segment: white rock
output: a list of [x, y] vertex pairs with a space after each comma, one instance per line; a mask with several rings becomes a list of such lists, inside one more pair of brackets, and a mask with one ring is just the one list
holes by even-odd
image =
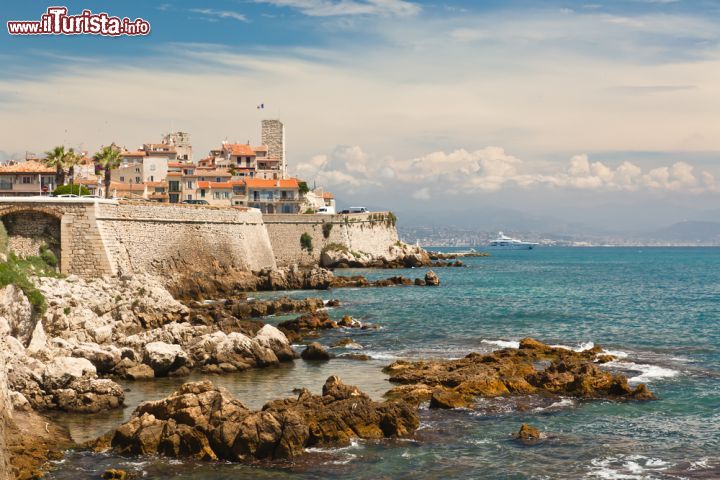
[[31, 405], [27, 399], [22, 393], [14, 391], [10, 391], [10, 399], [14, 410], [21, 411], [27, 411], [31, 409]]
[[179, 345], [162, 342], [152, 342], [145, 345], [144, 350], [144, 363], [148, 364], [158, 375], [164, 375], [170, 371], [180, 367], [187, 363], [188, 358], [186, 354]]
[[47, 364], [43, 372], [44, 383], [54, 388], [64, 385], [73, 379], [82, 377], [86, 374], [92, 376], [96, 376], [96, 367], [88, 360], [83, 358], [65, 357], [57, 357]]
[[266, 324], [259, 330], [254, 338], [255, 341], [266, 347], [271, 347], [277, 343], [287, 345], [291, 344], [290, 343], [284, 333], [274, 326], [272, 325]]
[[47, 338], [41, 321], [38, 321], [32, 334], [29, 344], [27, 348], [27, 353], [31, 355], [47, 349]]
[[12, 335], [19, 339], [23, 344], [27, 344], [35, 327], [35, 322], [33, 321], [32, 306], [20, 288], [14, 285], [10, 284], [0, 290], [0, 315], [6, 319]]

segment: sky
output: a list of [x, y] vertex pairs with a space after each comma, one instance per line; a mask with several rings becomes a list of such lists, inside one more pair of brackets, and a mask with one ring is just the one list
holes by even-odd
[[[225, 140], [258, 144], [261, 118], [280, 118], [286, 126], [288, 162], [291, 173], [336, 193], [340, 206], [357, 205], [393, 210], [419, 224], [463, 223], [463, 212], [494, 209], [566, 220], [587, 228], [626, 231], [656, 228], [686, 219], [720, 220], [720, 1], [689, 0], [561, 1], [263, 0], [109, 1], [62, 2], [73, 15], [85, 9], [150, 21], [151, 33], [146, 37], [54, 36], [9, 36], [5, 28], [0, 44], [0, 160], [23, 158], [26, 152], [42, 153], [58, 143], [92, 151], [112, 141], [130, 148], [158, 140], [171, 129], [191, 132], [196, 160]], [[50, 4], [33, 0], [3, 2], [2, 21], [39, 19]]]

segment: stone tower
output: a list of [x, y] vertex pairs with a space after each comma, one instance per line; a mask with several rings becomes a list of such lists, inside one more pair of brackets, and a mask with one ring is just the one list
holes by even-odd
[[280, 170], [281, 178], [287, 178], [287, 168], [285, 150], [285, 133], [283, 123], [279, 120], [262, 120], [261, 127], [261, 143], [268, 148], [267, 158], [270, 160], [278, 160], [278, 169]]
[[189, 133], [185, 132], [181, 132], [177, 132], [169, 133], [164, 136], [162, 142], [163, 144], [175, 146], [178, 160], [185, 160], [192, 161], [192, 147]]

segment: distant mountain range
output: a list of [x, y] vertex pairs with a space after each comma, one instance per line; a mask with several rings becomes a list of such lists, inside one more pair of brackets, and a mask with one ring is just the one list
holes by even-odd
[[711, 244], [720, 245], [720, 222], [700, 221], [684, 221], [645, 234], [641, 237], [648, 239], [677, 243], [700, 244]]

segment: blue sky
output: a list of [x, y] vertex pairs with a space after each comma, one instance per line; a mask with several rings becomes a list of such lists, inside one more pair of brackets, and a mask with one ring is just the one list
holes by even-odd
[[[65, 2], [71, 14], [86, 8], [150, 21], [153, 33], [146, 37], [12, 37], [4, 33], [0, 45], [0, 158], [13, 158], [63, 143], [91, 150], [113, 141], [134, 148], [173, 128], [191, 132], [198, 158], [223, 140], [257, 142], [261, 117], [279, 117], [286, 123], [291, 171], [341, 193], [348, 203], [369, 202], [401, 211], [436, 208], [439, 200], [458, 210], [477, 203], [522, 209], [541, 214], [572, 204], [563, 215], [586, 220], [588, 210], [619, 201], [695, 213], [720, 208], [718, 189], [720, 140], [720, 1], [659, 0], [559, 2], [515, 1], [303, 0]], [[4, 2], [1, 20], [37, 20], [50, 4], [33, 1]], [[259, 113], [254, 107], [262, 101], [267, 109]]]

